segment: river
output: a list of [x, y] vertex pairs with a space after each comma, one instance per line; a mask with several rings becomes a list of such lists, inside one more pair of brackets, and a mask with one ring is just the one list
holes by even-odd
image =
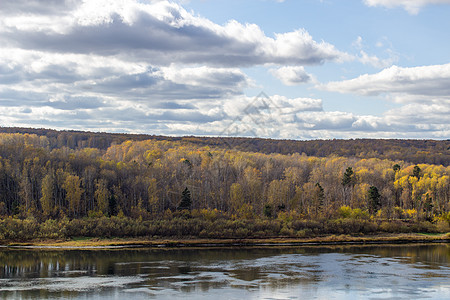
[[77, 250], [0, 248], [0, 299], [215, 299], [424, 299], [450, 299], [450, 244], [429, 244], [422, 245], [339, 246], [321, 247], [214, 248], [177, 248]]

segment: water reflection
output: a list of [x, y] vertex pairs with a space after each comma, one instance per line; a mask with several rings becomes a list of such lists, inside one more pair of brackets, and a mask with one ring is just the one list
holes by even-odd
[[144, 299], [151, 297], [169, 299], [182, 298], [253, 299], [281, 299], [312, 298], [345, 299], [356, 297], [379, 299], [396, 298], [450, 298], [450, 246], [445, 244], [430, 245], [311, 247], [250, 248], [188, 249], [132, 249], [87, 251], [83, 250], [0, 249], [0, 298], [33, 299], [49, 298]]

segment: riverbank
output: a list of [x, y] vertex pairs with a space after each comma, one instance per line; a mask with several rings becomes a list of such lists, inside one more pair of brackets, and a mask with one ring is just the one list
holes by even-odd
[[377, 244], [429, 243], [450, 243], [450, 233], [442, 234], [431, 234], [410, 233], [406, 234], [386, 234], [359, 236], [343, 235], [329, 235], [310, 238], [275, 238], [253, 239], [161, 239], [129, 238], [114, 238], [110, 239], [90, 238], [78, 238], [67, 240], [35, 240], [23, 243], [10, 241], [4, 241], [0, 244], [5, 247], [36, 248], [55, 248], [78, 249], [107, 248], [124, 248], [147, 247], [229, 247], [252, 246], [298, 246], [331, 245], [354, 245]]

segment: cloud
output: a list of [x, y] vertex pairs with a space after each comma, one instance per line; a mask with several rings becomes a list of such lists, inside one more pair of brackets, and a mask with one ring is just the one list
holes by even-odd
[[390, 121], [395, 121], [404, 123], [408, 122], [411, 124], [418, 124], [427, 125], [427, 127], [438, 126], [444, 124], [449, 131], [450, 127], [450, 101], [442, 101], [438, 103], [428, 104], [423, 104], [419, 103], [409, 104], [403, 106], [399, 108], [393, 109], [386, 112], [387, 119]]
[[361, 50], [359, 59], [363, 64], [370, 65], [376, 68], [385, 68], [392, 65], [394, 63], [399, 59], [395, 56], [392, 56], [388, 58], [384, 59], [381, 59], [376, 56], [367, 54], [365, 51]]
[[[406, 68], [395, 66], [385, 69], [378, 73], [374, 74], [365, 74], [353, 79], [328, 83], [317, 87], [330, 91], [363, 95], [374, 96], [382, 94], [392, 94], [395, 96], [410, 96], [409, 99], [440, 98], [448, 98], [450, 94], [450, 64], [436, 65]], [[400, 98], [393, 98], [398, 100]]]
[[[364, 44], [362, 36], [358, 36], [356, 40], [351, 44], [354, 48], [360, 51], [360, 55], [357, 59], [362, 63], [366, 65], [370, 65], [376, 68], [385, 68], [390, 66], [398, 61], [398, 56], [390, 49], [385, 50], [389, 56], [388, 58], [382, 59], [374, 55], [369, 55], [366, 51], [362, 50], [367, 47]], [[383, 45], [381, 42], [377, 43], [377, 47], [382, 47]]]
[[11, 123], [21, 126], [32, 126], [100, 131], [141, 132], [156, 134], [177, 135], [196, 134], [200, 135], [266, 137], [288, 139], [377, 137], [392, 138], [422, 138], [427, 137], [446, 138], [450, 132], [449, 103], [433, 104], [410, 104], [388, 111], [383, 116], [360, 115], [339, 111], [323, 111], [322, 100], [310, 98], [291, 98], [275, 95], [263, 101], [256, 98], [241, 96], [206, 101], [200, 100], [179, 100], [151, 102], [119, 101], [115, 99], [106, 102], [103, 98], [95, 99], [70, 99], [57, 97], [39, 105], [20, 105], [0, 106], [0, 113], [2, 117], [1, 125], [5, 126]]
[[177, 99], [224, 97], [228, 95], [240, 94], [249, 83], [247, 76], [238, 69], [219, 69], [212, 67], [194, 67], [186, 68], [176, 65], [160, 68], [141, 62], [127, 62], [114, 57], [105, 57], [93, 55], [48, 53], [42, 51], [26, 50], [10, 48], [0, 54], [0, 98], [7, 90], [13, 90], [32, 93], [42, 93], [44, 98], [51, 94], [64, 94], [81, 96], [92, 95], [99, 97], [108, 96], [131, 100], [136, 99], [145, 99], [150, 96], [154, 100], [179, 98]]
[[73, 0], [3, 0], [0, 10], [6, 13], [11, 14], [11, 13], [18, 14], [31, 14], [29, 13], [38, 14], [59, 14], [63, 11], [73, 10], [75, 8], [80, 5], [81, 1]]
[[308, 82], [312, 79], [312, 76], [306, 72], [302, 66], [287, 66], [276, 69], [271, 69], [270, 72], [284, 84], [289, 86], [293, 86], [301, 84]]
[[352, 43], [352, 46], [358, 49], [362, 49], [363, 47], [363, 40], [361, 36], [358, 36], [356, 40]]
[[364, 0], [364, 3], [369, 6], [383, 6], [388, 8], [399, 7], [397, 6], [403, 7], [407, 11], [412, 14], [417, 14], [423, 6], [434, 4], [450, 4], [450, 0]]
[[256, 24], [242, 24], [236, 21], [231, 21], [224, 25], [219, 25], [188, 12], [177, 4], [166, 1], [143, 2], [133, 1], [87, 1], [79, 6], [67, 6], [67, 10], [62, 10], [62, 14], [56, 16], [42, 11], [25, 15], [21, 13], [10, 14], [10, 10], [0, 10], [0, 29], [0, 41], [5, 45], [17, 48], [32, 49], [57, 53], [90, 54], [105, 56], [119, 56], [125, 60], [144, 60], [154, 65], [168, 65], [172, 63], [193, 64], [206, 64], [229, 67], [248, 66], [267, 64], [304, 65], [320, 64], [326, 61], [340, 61], [352, 58], [347, 54], [339, 51], [330, 43], [314, 41], [307, 31], [302, 29], [269, 37]]
[[372, 65], [373, 66], [378, 68], [382, 68], [388, 66], [389, 64], [389, 63], [382, 60], [375, 56], [371, 56], [366, 53], [366, 52], [361, 50], [360, 53], [361, 54], [360, 61], [364, 64]]
[[307, 98], [290, 98], [279, 95], [274, 95], [268, 98], [262, 97], [255, 97], [255, 98], [244, 96], [238, 96], [224, 102], [224, 111], [231, 117], [243, 117], [243, 115], [253, 115], [255, 118], [262, 114], [270, 114], [271, 118], [280, 119], [286, 119], [286, 115], [294, 115], [300, 112], [323, 111], [321, 99]]
[[[167, 1], [106, 1], [60, 1], [50, 0], [8, 1], [0, 6], [0, 111], [3, 125], [30, 126], [117, 131], [153, 129], [161, 134], [172, 134], [197, 125], [196, 133], [209, 132], [220, 133], [226, 123], [239, 116], [253, 98], [243, 96], [244, 90], [254, 83], [239, 67], [262, 65], [289, 65], [273, 72], [288, 74], [283, 80], [291, 84], [310, 80], [311, 76], [304, 71], [303, 65], [315, 65], [330, 61], [342, 61], [352, 58], [329, 43], [314, 40], [305, 29], [267, 36], [257, 24], [243, 24], [233, 20], [221, 25], [187, 11], [178, 4]], [[284, 109], [273, 114], [274, 118], [293, 125], [300, 111], [322, 111], [322, 100], [273, 96], [271, 104]], [[247, 112], [245, 122], [253, 122], [262, 112], [259, 108]]]
[[352, 124], [352, 129], [364, 132], [372, 132], [384, 133], [388, 137], [396, 134], [419, 138], [424, 137], [446, 138], [450, 132], [450, 79], [450, 64], [417, 67], [405, 68], [393, 66], [373, 75], [366, 74], [353, 79], [328, 83], [316, 87], [331, 91], [366, 96], [383, 96], [397, 103], [402, 104], [400, 107], [386, 111], [382, 116], [358, 116]]
[[223, 135], [226, 128], [236, 129], [242, 135], [280, 138], [417, 137], [444, 137], [448, 133], [449, 65], [408, 68], [392, 67], [372, 75], [364, 75], [355, 79], [325, 84], [322, 88], [333, 91], [363, 95], [387, 95], [394, 101], [406, 104], [381, 116], [361, 115], [339, 111], [324, 111], [322, 99], [276, 95], [261, 99], [245, 96], [244, 91], [255, 84], [241, 68], [246, 67], [263, 66], [286, 85], [297, 85], [307, 82], [315, 82], [314, 77], [305, 71], [305, 66], [350, 60], [382, 68], [392, 64], [391, 58], [384, 59], [368, 54], [360, 37], [353, 43], [360, 55], [352, 56], [323, 41], [317, 41], [304, 29], [267, 35], [257, 24], [245, 24], [232, 20], [224, 24], [217, 24], [186, 10], [176, 3], [162, 0], [139, 1], [135, 0], [62, 1], [50, 0], [12, 1], [6, 0], [0, 6], [0, 126], [44, 127], [101, 131], [136, 132], [177, 135], [182, 134]]
[[204, 66], [201, 67], [177, 69], [172, 67], [165, 68], [167, 67], [161, 68], [166, 79], [178, 84], [187, 84], [195, 86], [200, 86], [217, 87], [222, 88], [226, 85], [233, 87], [239, 86], [244, 87], [248, 82], [248, 78], [240, 69], [230, 68], [211, 68]]

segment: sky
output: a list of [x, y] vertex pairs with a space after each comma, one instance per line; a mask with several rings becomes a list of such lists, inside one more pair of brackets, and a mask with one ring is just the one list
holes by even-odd
[[155, 0], [0, 0], [0, 127], [24, 127], [184, 136], [241, 136], [283, 139], [401, 138], [418, 139], [450, 139], [450, 0], [183, 0], [177, 1]]

